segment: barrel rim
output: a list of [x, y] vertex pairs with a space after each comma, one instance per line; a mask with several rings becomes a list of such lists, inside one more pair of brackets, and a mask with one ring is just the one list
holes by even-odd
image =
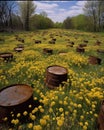
[[20, 50], [24, 50], [24, 48], [22, 47], [15, 47], [14, 49], [15, 51]]
[[67, 72], [62, 74], [67, 74], [68, 73], [68, 69], [65, 67], [58, 65], [50, 65], [52, 66], [48, 66], [46, 70], [48, 73], [55, 75], [63, 75], [61, 74], [55, 74], [48, 71], [48, 68], [56, 66], [64, 68], [66, 71]]
[[96, 56], [90, 55], [89, 54], [89, 58], [101, 59], [100, 60], [102, 59]]
[[[27, 86], [31, 88], [32, 92], [30, 98], [31, 98], [33, 94], [33, 90], [32, 87], [26, 84], [11, 84], [13, 85], [9, 85], [1, 89], [0, 88], [0, 92], [1, 92], [7, 88], [14, 87], [12, 86], [17, 86], [22, 85], [20, 86], [24, 85], [22, 86]], [[19, 105], [20, 104], [17, 104], [15, 105], [8, 106], [0, 105], [0, 107], [5, 107], [3, 108], [10, 107], [11, 107]], [[23, 103], [19, 103], [21, 104]]]
[[1, 54], [0, 52], [0, 56], [4, 55], [5, 54], [13, 55], [13, 53], [9, 52], [2, 52]]

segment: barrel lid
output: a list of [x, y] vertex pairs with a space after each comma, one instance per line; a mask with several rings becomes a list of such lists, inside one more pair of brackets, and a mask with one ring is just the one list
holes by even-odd
[[2, 89], [0, 92], [0, 106], [5, 106], [3, 107], [9, 106], [13, 106], [18, 105], [26, 101], [32, 96], [33, 92], [32, 88], [30, 86], [22, 84], [15, 84], [17, 85], [12, 85]]
[[5, 53], [0, 53], [0, 55], [1, 57], [13, 55], [12, 53], [7, 52]]
[[61, 66], [55, 65], [51, 66], [48, 67], [48, 72], [51, 73], [58, 75], [66, 74], [67, 73], [67, 69]]
[[21, 47], [15, 47], [17, 48], [13, 48], [18, 51], [20, 50], [23, 50], [23, 48]]

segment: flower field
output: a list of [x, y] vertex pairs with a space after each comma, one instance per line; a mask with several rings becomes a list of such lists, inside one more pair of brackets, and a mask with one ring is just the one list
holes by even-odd
[[[18, 113], [15, 118], [12, 112], [11, 115], [12, 116], [11, 123], [15, 127], [9, 127], [5, 125], [1, 125], [1, 129], [6, 130], [97, 130], [97, 119], [101, 103], [104, 98], [104, 52], [100, 52], [96, 50], [104, 50], [104, 33], [91, 33], [78, 31], [57, 29], [51, 29], [49, 30], [44, 30], [33, 32], [27, 32], [15, 33], [11, 34], [5, 33], [0, 34], [0, 39], [5, 39], [0, 41], [0, 53], [7, 52], [11, 52], [13, 55], [13, 60], [8, 62], [3, 60], [3, 58], [0, 58], [0, 89], [13, 84], [27, 84], [33, 88], [33, 93], [34, 103], [37, 99], [42, 105], [35, 107], [29, 114], [26, 110], [22, 113]], [[46, 86], [45, 82], [46, 76], [46, 68], [52, 65], [59, 65], [67, 68], [68, 72], [67, 82], [64, 82], [62, 86], [60, 83], [60, 86], [54, 89], [50, 89]], [[90, 64], [88, 59], [90, 55], [98, 57], [101, 59], [101, 64]], [[80, 44], [86, 44], [88, 45], [85, 47], [85, 53], [76, 52], [76, 47]], [[14, 49], [19, 43], [25, 46], [22, 52], [15, 52]], [[53, 50], [53, 54], [47, 54], [43, 53], [43, 48], [49, 48]], [[21, 123], [19, 119], [23, 116], [24, 117], [28, 115], [29, 116], [28, 120]], [[52, 38], [56, 38], [55, 44], [50, 44], [49, 42]], [[22, 43], [16, 39], [17, 34], [19, 38], [25, 39], [23, 43]], [[36, 45], [35, 40], [41, 40], [41, 43], [37, 44]], [[100, 41], [101, 43], [100, 45], [96, 45], [96, 41]], [[8, 120], [8, 117], [4, 117], [4, 122]], [[75, 42], [74, 43], [73, 47], [70, 46], [71, 42]], [[32, 103], [27, 107], [31, 108]]]

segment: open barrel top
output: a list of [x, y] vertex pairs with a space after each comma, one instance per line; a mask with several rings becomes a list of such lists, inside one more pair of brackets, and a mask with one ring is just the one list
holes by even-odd
[[15, 47], [14, 50], [17, 51], [21, 51], [25, 48], [21, 47]]
[[3, 57], [7, 57], [12, 55], [14, 54], [7, 52], [9, 53], [0, 53], [0, 56]]
[[67, 73], [67, 69], [63, 67], [56, 65], [52, 66], [50, 66], [47, 68], [48, 72], [54, 74], [58, 75], [62, 75]]
[[1, 91], [0, 89], [0, 106], [6, 107], [18, 105], [26, 101], [32, 96], [33, 92], [32, 88], [30, 86], [22, 84], [17, 84], [15, 85], [9, 86], [5, 88], [4, 87]]

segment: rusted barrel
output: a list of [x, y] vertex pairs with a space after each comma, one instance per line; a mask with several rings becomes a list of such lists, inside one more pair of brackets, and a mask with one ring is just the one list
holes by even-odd
[[18, 37], [17, 40], [20, 42], [24, 43], [25, 42], [24, 39]]
[[71, 41], [70, 40], [69, 44], [74, 45], [75, 43]]
[[56, 41], [56, 38], [52, 38], [52, 41]]
[[41, 43], [41, 40], [35, 40], [35, 44], [37, 44]]
[[55, 40], [51, 40], [50, 39], [49, 44], [55, 44]]
[[100, 46], [101, 44], [101, 43], [98, 39], [95, 44], [96, 45]]
[[100, 66], [101, 62], [101, 59], [97, 57], [93, 56], [89, 56], [88, 60], [90, 64], [95, 65], [95, 64], [99, 64]]
[[17, 44], [17, 47], [22, 48], [24, 48], [24, 45], [22, 44]]
[[84, 40], [85, 43], [88, 43], [88, 40]]
[[73, 45], [69, 43], [69, 44], [66, 45], [66, 47], [73, 47]]
[[102, 49], [97, 49], [97, 52], [100, 53], [104, 54], [104, 50]]
[[79, 47], [86, 47], [88, 45], [86, 44], [79, 44]]
[[82, 47], [77, 47], [76, 50], [76, 52], [83, 53], [85, 52], [85, 49]]
[[98, 125], [98, 130], [104, 130], [104, 99], [101, 104], [100, 111], [98, 117], [98, 123], [97, 121]]
[[9, 61], [13, 59], [13, 54], [8, 52], [9, 53], [0, 53], [0, 57], [7, 61]]
[[0, 42], [4, 42], [6, 41], [2, 38], [0, 38]]
[[43, 51], [44, 54], [52, 54], [53, 52], [53, 50], [49, 48], [44, 48]]
[[60, 57], [61, 56], [64, 56], [68, 54], [65, 52], [59, 52]]
[[11, 111], [14, 115], [17, 115], [17, 113], [23, 113], [25, 111], [29, 111], [29, 107], [27, 107], [31, 104], [33, 104], [33, 91], [31, 87], [27, 85], [23, 84], [13, 84], [15, 85], [8, 86], [0, 90], [0, 122], [3, 122], [3, 118], [8, 117], [8, 121], [12, 120], [11, 119], [11, 113], [10, 115]]
[[61, 85], [63, 81], [67, 81], [67, 73], [68, 73], [67, 69], [61, 66], [55, 65], [47, 67], [46, 72], [46, 81], [45, 81], [47, 86], [49, 87], [47, 88], [55, 89], [53, 88], [59, 87], [60, 83]]
[[14, 51], [18, 52], [22, 52], [24, 48], [22, 47], [16, 47], [15, 46]]

